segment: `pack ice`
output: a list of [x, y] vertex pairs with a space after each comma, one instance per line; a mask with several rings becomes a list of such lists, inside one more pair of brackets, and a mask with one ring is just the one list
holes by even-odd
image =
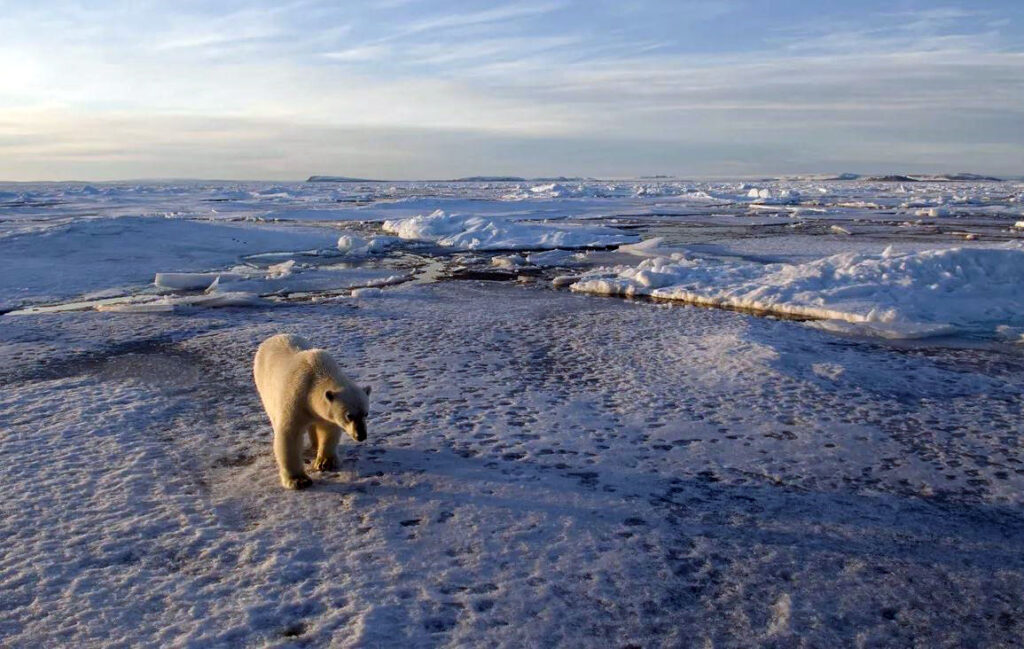
[[644, 296], [706, 305], [749, 309], [820, 320], [817, 326], [897, 338], [916, 338], [949, 333], [994, 332], [996, 327], [1024, 323], [1024, 251], [1018, 243], [992, 248], [949, 248], [900, 253], [889, 247], [879, 254], [849, 252], [799, 264], [780, 263], [764, 264], [697, 258], [681, 252], [642, 260], [638, 265], [603, 268], [588, 273], [570, 286], [572, 291], [605, 295]]

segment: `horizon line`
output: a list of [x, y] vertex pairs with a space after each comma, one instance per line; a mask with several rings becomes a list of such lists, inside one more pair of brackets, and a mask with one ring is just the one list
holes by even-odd
[[[862, 173], [825, 171], [821, 172], [761, 173], [741, 174], [657, 174], [590, 176], [561, 174], [557, 175], [523, 176], [512, 174], [479, 174], [449, 178], [364, 178], [327, 174], [315, 174], [301, 178], [260, 178], [256, 177], [238, 178], [212, 177], [156, 177], [97, 179], [48, 179], [16, 180], [0, 179], [0, 184], [89, 184], [195, 182], [333, 183], [338, 184], [367, 183], [391, 183], [498, 182], [582, 181], [587, 182], [644, 180], [649, 181], [667, 181], [694, 180], [700, 181], [729, 180], [782, 180], [806, 177], [836, 176], [820, 180], [850, 181], [887, 176], [903, 176], [909, 178], [940, 178], [961, 175], [979, 176], [978, 181], [988, 178], [1003, 181], [1024, 180], [1024, 174], [992, 174], [977, 172], [954, 171], [932, 172], [888, 171]], [[845, 175], [856, 177], [850, 178], [841, 178]]]

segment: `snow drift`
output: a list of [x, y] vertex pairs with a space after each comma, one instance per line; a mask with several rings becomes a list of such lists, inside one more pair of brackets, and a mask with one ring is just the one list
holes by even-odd
[[994, 331], [995, 326], [1024, 323], [1024, 248], [1008, 247], [982, 249], [954, 248], [898, 253], [889, 248], [880, 254], [844, 253], [801, 264], [767, 264], [699, 259], [680, 253], [643, 260], [639, 265], [599, 269], [586, 274], [570, 286], [573, 291], [605, 295], [644, 296], [715, 306], [751, 309], [826, 321], [818, 326], [896, 338], [915, 338], [961, 331]]

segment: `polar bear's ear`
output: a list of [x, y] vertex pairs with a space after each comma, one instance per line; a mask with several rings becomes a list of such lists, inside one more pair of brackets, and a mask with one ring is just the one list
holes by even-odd
[[364, 386], [363, 389], [366, 395], [369, 396], [370, 396], [371, 392], [371, 386]]

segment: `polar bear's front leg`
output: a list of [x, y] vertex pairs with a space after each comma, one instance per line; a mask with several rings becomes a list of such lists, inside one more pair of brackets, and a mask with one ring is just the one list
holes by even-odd
[[313, 470], [318, 471], [337, 471], [339, 464], [336, 451], [341, 432], [340, 427], [332, 424], [315, 424], [317, 442], [316, 446], [317, 454], [312, 466]]
[[304, 429], [294, 426], [283, 426], [275, 429], [274, 440], [274, 450], [279, 469], [280, 479], [283, 486], [289, 489], [302, 489], [311, 485], [313, 481], [304, 473], [301, 453]]

